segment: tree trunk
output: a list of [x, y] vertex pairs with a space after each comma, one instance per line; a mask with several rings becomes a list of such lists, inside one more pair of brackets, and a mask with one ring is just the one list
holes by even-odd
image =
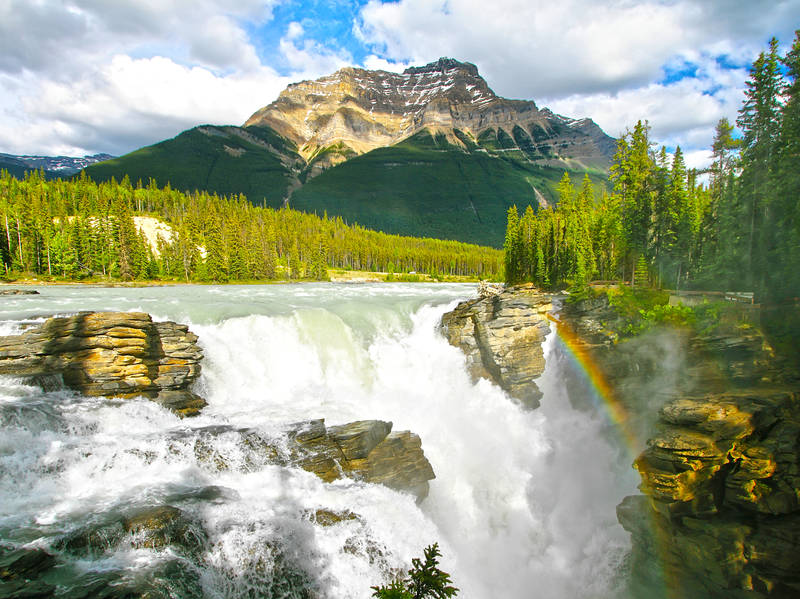
[[20, 261], [20, 268], [24, 270], [24, 265], [22, 249], [21, 234], [20, 222], [18, 218], [16, 218], [17, 229], [18, 237], [18, 246]]

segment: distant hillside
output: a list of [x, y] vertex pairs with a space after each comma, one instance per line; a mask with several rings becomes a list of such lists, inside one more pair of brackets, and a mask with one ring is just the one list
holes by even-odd
[[89, 156], [79, 157], [24, 155], [13, 155], [0, 153], [0, 170], [7, 170], [16, 177], [23, 177], [27, 171], [44, 170], [47, 178], [62, 177], [67, 177], [75, 174], [90, 165], [113, 158], [110, 154], [97, 154]]
[[293, 144], [266, 127], [245, 127], [204, 125], [188, 130], [171, 139], [140, 149], [125, 156], [94, 165], [85, 170], [95, 181], [108, 181], [112, 176], [119, 180], [127, 174], [132, 182], [153, 178], [160, 184], [170, 183], [173, 188], [183, 191], [205, 190], [223, 195], [245, 194], [253, 203], [280, 207], [296, 178], [293, 173], [304, 165]]
[[[502, 245], [506, 223], [506, 210], [513, 204], [524, 206], [555, 202], [555, 189], [564, 169], [532, 165], [512, 158], [498, 159], [477, 145], [467, 151], [448, 143], [443, 135], [434, 137], [424, 130], [413, 137], [391, 147], [377, 149], [327, 170], [293, 193], [289, 203], [295, 209], [321, 214], [326, 210], [367, 227], [401, 234], [460, 240], [498, 247]], [[593, 174], [595, 183], [605, 180], [603, 175]]]
[[589, 119], [574, 119], [557, 115], [526, 100], [508, 100], [495, 95], [474, 65], [445, 58], [425, 66], [409, 68], [402, 74], [346, 68], [324, 78], [290, 85], [275, 102], [257, 111], [242, 127], [200, 126], [174, 138], [86, 169], [94, 180], [120, 179], [127, 174], [133, 181], [151, 178], [181, 190], [205, 190], [227, 195], [245, 193], [253, 203], [278, 206], [286, 201], [299, 209], [334, 215], [391, 233], [440, 237], [501, 246], [506, 210], [511, 203], [537, 205], [555, 201], [554, 186], [565, 169], [578, 179], [587, 171], [597, 182], [606, 177], [616, 142]]

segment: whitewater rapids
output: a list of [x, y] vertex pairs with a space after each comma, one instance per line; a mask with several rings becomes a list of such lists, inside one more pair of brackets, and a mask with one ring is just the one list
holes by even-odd
[[[601, 408], [587, 409], [567, 396], [564, 379], [578, 374], [559, 340], [551, 333], [545, 344], [546, 369], [539, 382], [544, 394], [539, 410], [526, 411], [488, 381], [470, 382], [461, 352], [448, 344], [437, 329], [442, 314], [475, 293], [473, 285], [385, 284], [306, 284], [257, 286], [188, 286], [117, 289], [78, 287], [41, 287], [39, 296], [5, 297], [0, 305], [0, 335], [18, 332], [23, 323], [80, 310], [139, 310], [189, 325], [205, 351], [202, 375], [194, 390], [209, 401], [201, 416], [185, 421], [149, 400], [121, 401], [83, 397], [64, 389], [44, 392], [17, 379], [0, 377], [0, 542], [17, 546], [38, 546], [57, 552], [58, 539], [107, 516], [140, 506], [173, 505], [192, 515], [206, 533], [199, 566], [190, 566], [205, 597], [280, 596], [275, 568], [296, 569], [315, 596], [330, 598], [370, 598], [372, 585], [386, 582], [431, 544], [438, 541], [443, 556], [441, 564], [465, 598], [603, 599], [622, 596], [630, 539], [616, 521], [615, 505], [635, 489], [636, 477]], [[198, 459], [192, 448], [203, 430], [222, 425], [255, 428], [269, 437], [287, 423], [324, 417], [328, 426], [367, 418], [393, 421], [393, 429], [417, 432], [436, 474], [427, 499], [418, 506], [412, 497], [380, 486], [341, 480], [328, 485], [304, 470], [252, 463], [230, 435], [220, 434], [205, 442], [231, 467], [221, 471]], [[129, 582], [159, 576], [165, 563], [182, 559], [167, 550], [135, 548], [123, 543], [88, 557], [74, 558], [60, 573], [64, 589], [86, 572], [118, 572]], [[331, 526], [320, 526], [309, 515], [320, 509], [358, 514]], [[175, 597], [188, 592], [177, 586], [170, 591]]]

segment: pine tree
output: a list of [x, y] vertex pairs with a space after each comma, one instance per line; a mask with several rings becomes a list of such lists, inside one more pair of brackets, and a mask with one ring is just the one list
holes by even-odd
[[740, 180], [740, 191], [744, 210], [742, 221], [747, 228], [747, 244], [745, 274], [748, 285], [760, 291], [763, 287], [764, 277], [768, 266], [766, 262], [766, 246], [769, 238], [767, 228], [762, 226], [770, 221], [768, 199], [772, 190], [771, 169], [777, 139], [781, 126], [781, 111], [780, 96], [782, 89], [777, 40], [772, 37], [767, 53], [762, 52], [752, 66], [745, 94], [746, 98], [737, 121], [743, 133], [742, 152], [742, 172]]
[[786, 83], [781, 94], [786, 98], [774, 161], [774, 185], [771, 201], [773, 218], [771, 224], [774, 243], [768, 250], [767, 260], [769, 264], [767, 281], [769, 294], [777, 299], [800, 297], [800, 31], [798, 29], [791, 48], [782, 61], [786, 69]]
[[507, 283], [514, 284], [520, 282], [521, 270], [520, 240], [519, 219], [516, 205], [512, 205], [507, 212], [507, 225], [504, 245], [505, 259], [505, 279]]
[[206, 252], [205, 263], [206, 277], [211, 281], [219, 283], [223, 283], [228, 281], [228, 277], [221, 230], [219, 223], [212, 219], [206, 232], [205, 237], [205, 246]]

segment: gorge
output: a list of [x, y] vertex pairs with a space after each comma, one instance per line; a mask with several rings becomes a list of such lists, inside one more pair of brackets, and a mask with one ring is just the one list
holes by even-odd
[[[0, 309], [0, 425], [3, 429], [0, 467], [5, 481], [0, 502], [0, 583], [4, 596], [126, 597], [209, 596], [370, 597], [369, 586], [387, 581], [434, 541], [442, 547], [443, 565], [465, 597], [526, 596], [536, 587], [538, 597], [789, 597], [796, 591], [797, 401], [789, 368], [776, 359], [758, 329], [734, 326], [697, 335], [664, 330], [614, 343], [615, 311], [600, 297], [570, 304], [528, 286], [477, 299], [471, 285], [306, 284], [262, 286], [188, 286], [139, 288], [41, 287], [38, 295], [8, 295]], [[103, 356], [113, 346], [149, 365], [140, 390], [102, 398], [75, 373], [77, 351]], [[165, 358], [153, 351], [153, 331], [169, 331], [161, 348], [202, 359], [187, 389], [207, 404], [189, 415], [159, 400], [159, 391], [144, 379], [182, 387], [175, 379], [154, 377]], [[48, 376], [36, 368], [54, 346], [61, 357]], [[39, 352], [36, 359], [22, 357], [21, 338]], [[41, 351], [44, 330], [62, 341]]]

